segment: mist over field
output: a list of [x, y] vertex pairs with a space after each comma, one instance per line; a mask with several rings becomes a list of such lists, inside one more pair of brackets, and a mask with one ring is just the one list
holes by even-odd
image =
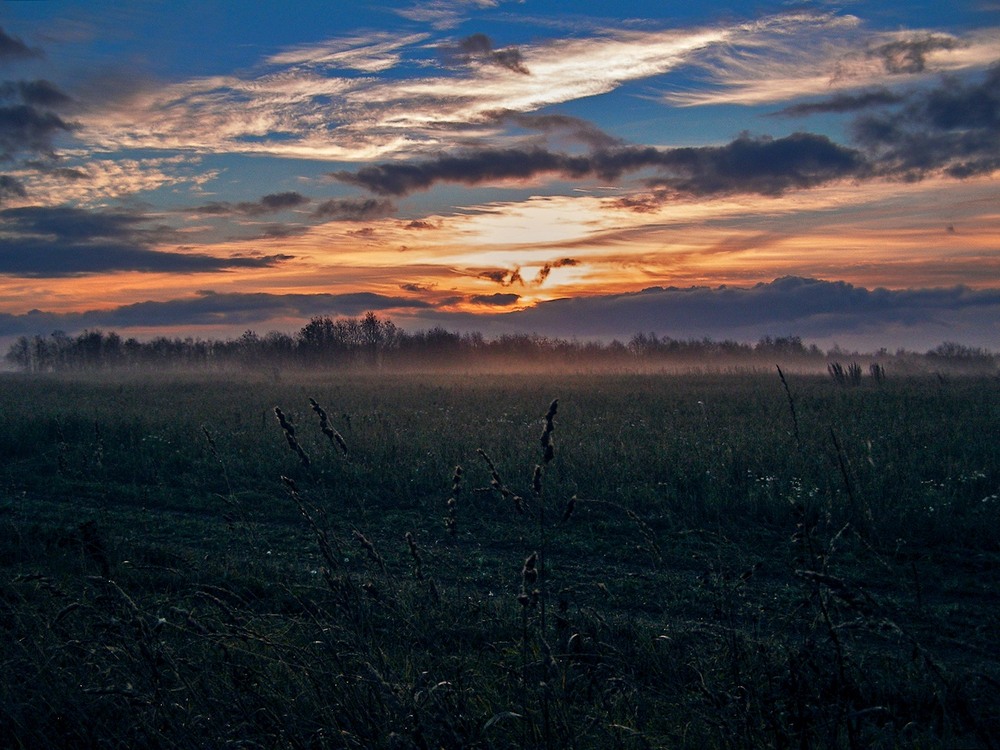
[[74, 337], [58, 331], [48, 337], [20, 337], [11, 344], [4, 358], [9, 368], [35, 373], [113, 370], [211, 371], [252, 369], [271, 372], [275, 375], [312, 369], [342, 371], [519, 373], [523, 372], [751, 372], [782, 367], [790, 371], [843, 373], [847, 367], [855, 381], [863, 374], [882, 376], [887, 367], [895, 375], [935, 372], [950, 372], [985, 375], [997, 372], [997, 358], [988, 350], [946, 342], [924, 353], [898, 351], [853, 352], [835, 348], [826, 352], [795, 337], [764, 337], [752, 344], [728, 340], [697, 339], [677, 340], [639, 332], [625, 342], [614, 339], [609, 342], [571, 340], [524, 334], [506, 334], [488, 338], [477, 332], [461, 334], [438, 327], [409, 333], [371, 311], [358, 318], [315, 317], [293, 335], [271, 332], [262, 336], [248, 329], [239, 338], [223, 340], [157, 337], [143, 341], [133, 337], [125, 339], [115, 332], [86, 331]]

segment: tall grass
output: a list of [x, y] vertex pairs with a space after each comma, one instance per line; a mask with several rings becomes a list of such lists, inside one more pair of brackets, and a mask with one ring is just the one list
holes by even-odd
[[520, 747], [995, 747], [1000, 731], [1000, 660], [995, 653], [1000, 515], [1000, 383], [987, 379], [915, 380], [872, 378], [846, 389], [827, 376], [652, 376], [307, 378], [298, 383], [177, 378], [158, 382], [10, 377], [0, 383], [0, 630], [0, 742], [3, 746]]

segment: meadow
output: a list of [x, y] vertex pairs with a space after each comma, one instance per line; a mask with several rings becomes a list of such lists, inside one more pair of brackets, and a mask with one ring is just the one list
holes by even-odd
[[992, 748], [1000, 746], [1000, 383], [996, 376], [896, 376], [844, 385], [830, 377], [763, 370], [759, 373], [422, 375], [310, 372], [148, 375], [131, 373], [3, 375], [0, 387], [0, 747], [297, 748]]

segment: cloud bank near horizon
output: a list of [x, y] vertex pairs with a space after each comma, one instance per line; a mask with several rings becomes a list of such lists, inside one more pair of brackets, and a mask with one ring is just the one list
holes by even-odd
[[[443, 311], [419, 296], [421, 289], [411, 285], [412, 296], [394, 296], [371, 293], [335, 294], [253, 294], [201, 292], [193, 298], [131, 304], [108, 310], [58, 314], [35, 310], [21, 315], [0, 314], [0, 336], [47, 335], [58, 329], [71, 334], [87, 329], [123, 330], [138, 328], [148, 333], [162, 327], [164, 335], [206, 327], [231, 330], [234, 337], [247, 328], [293, 331], [315, 316], [354, 317], [371, 310], [415, 330], [438, 326], [463, 332], [478, 331], [490, 336], [524, 331], [560, 338], [624, 340], [643, 332], [669, 338], [756, 341], [765, 336], [798, 336], [807, 341], [873, 346], [907, 346], [921, 350], [949, 340], [984, 347], [1000, 339], [1000, 290], [975, 290], [963, 287], [892, 290], [883, 288], [867, 289], [846, 283], [788, 276], [748, 287], [652, 287], [639, 292], [552, 300], [521, 311], [472, 314]], [[505, 306], [508, 295], [496, 294], [478, 301], [486, 307]]]

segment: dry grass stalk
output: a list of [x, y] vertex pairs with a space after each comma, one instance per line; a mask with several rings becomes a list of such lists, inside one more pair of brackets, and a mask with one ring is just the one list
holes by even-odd
[[310, 464], [310, 460], [296, 439], [294, 427], [288, 421], [280, 408], [275, 405], [274, 412], [282, 429], [289, 447], [298, 455], [303, 466], [308, 467]]
[[375, 548], [373, 543], [358, 530], [354, 528], [353, 533], [355, 538], [358, 542], [366, 551], [369, 558], [379, 566], [383, 573], [387, 572], [384, 560]]
[[326, 412], [313, 398], [309, 398], [312, 409], [318, 416], [320, 421], [320, 428], [324, 435], [329, 439], [331, 443], [337, 446], [345, 456], [349, 453], [346, 442], [341, 434], [331, 426]]
[[99, 423], [96, 419], [94, 422], [94, 429], [95, 441], [93, 458], [95, 467], [99, 469], [103, 468], [104, 450], [104, 442]]
[[422, 558], [417, 544], [411, 532], [406, 532], [404, 537], [407, 542], [413, 563], [413, 570], [414, 578], [418, 580], [423, 580], [422, 563]]
[[794, 400], [791, 393], [788, 383], [780, 367], [776, 365], [778, 374], [785, 391], [788, 402], [793, 423], [793, 427], [796, 443], [801, 449], [801, 442], [797, 417]]
[[[330, 539], [326, 532], [319, 526], [306, 507], [298, 491], [295, 481], [285, 476], [280, 477], [290, 496], [296, 504], [299, 511], [314, 533], [321, 555], [331, 570], [338, 570], [340, 566], [339, 562], [344, 556], [341, 550], [335, 543], [331, 543]], [[336, 547], [336, 555], [333, 548]]]
[[499, 493], [503, 498], [512, 502], [518, 514], [522, 514], [525, 512], [524, 503], [524, 499], [509, 489], [504, 483], [498, 472], [494, 463], [481, 447], [477, 452], [484, 460], [487, 464], [491, 472], [491, 482], [490, 487]]
[[567, 503], [564, 512], [562, 519], [563, 523], [569, 521], [574, 512], [577, 499], [577, 495], [573, 495]]
[[554, 447], [552, 441], [551, 435], [554, 429], [553, 420], [558, 408], [558, 399], [554, 399], [551, 403], [544, 418], [545, 422], [540, 442], [543, 449], [543, 463], [547, 464], [554, 458]]
[[457, 535], [457, 506], [458, 500], [461, 490], [461, 483], [463, 472], [461, 466], [456, 466], [453, 476], [451, 494], [447, 502], [447, 515], [445, 519], [445, 526], [450, 535], [453, 537]]

